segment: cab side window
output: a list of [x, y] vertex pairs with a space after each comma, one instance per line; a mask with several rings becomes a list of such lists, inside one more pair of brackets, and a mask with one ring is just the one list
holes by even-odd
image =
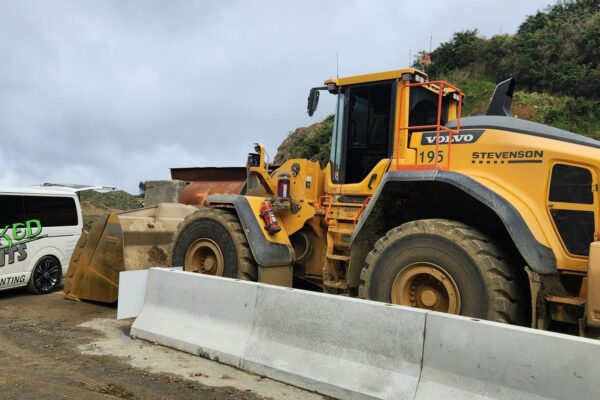
[[392, 120], [392, 82], [350, 87], [347, 93], [347, 127], [344, 178], [344, 183], [356, 183], [363, 180], [380, 160], [390, 156]]

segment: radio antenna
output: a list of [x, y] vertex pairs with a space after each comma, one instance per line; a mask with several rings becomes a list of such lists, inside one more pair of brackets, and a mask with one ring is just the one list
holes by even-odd
[[339, 59], [337, 51], [336, 54], [336, 78], [339, 78]]

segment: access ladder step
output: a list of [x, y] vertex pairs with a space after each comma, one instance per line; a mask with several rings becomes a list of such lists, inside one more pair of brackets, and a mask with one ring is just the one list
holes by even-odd
[[340, 255], [330, 254], [332, 255], [327, 255], [327, 258], [333, 260], [345, 261], [349, 261], [350, 260], [350, 256]]
[[547, 302], [563, 304], [571, 305], [579, 307], [581, 307], [585, 306], [586, 299], [585, 298], [577, 297], [573, 297], [553, 296], [548, 296], [545, 298]]
[[326, 287], [337, 289], [344, 290], [348, 289], [348, 284], [344, 281], [325, 280], [323, 283]]
[[334, 228], [329, 228], [329, 232], [335, 233], [339, 233], [343, 235], [353, 235], [351, 234], [355, 231], [352, 229]]

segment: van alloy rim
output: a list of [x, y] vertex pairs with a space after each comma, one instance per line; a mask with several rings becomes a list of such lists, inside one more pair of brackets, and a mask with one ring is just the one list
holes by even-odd
[[36, 287], [45, 292], [51, 290], [55, 286], [58, 281], [59, 277], [59, 267], [57, 263], [51, 258], [47, 258], [39, 265], [35, 274], [35, 283]]

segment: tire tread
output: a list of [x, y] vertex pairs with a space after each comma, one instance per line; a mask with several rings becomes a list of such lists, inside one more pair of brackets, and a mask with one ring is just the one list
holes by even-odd
[[176, 252], [176, 245], [178, 239], [188, 226], [201, 219], [211, 219], [219, 223], [227, 230], [233, 241], [237, 250], [238, 262], [238, 272], [237, 270], [238, 279], [252, 281], [257, 281], [258, 277], [258, 271], [256, 266], [245, 234], [239, 221], [235, 215], [225, 210], [204, 207], [186, 217], [183, 222], [179, 224], [178, 228], [173, 235], [170, 253], [171, 260], [170, 264], [174, 267], [174, 260]]
[[390, 230], [376, 242], [373, 248], [365, 258], [365, 262], [360, 274], [359, 298], [369, 298], [370, 283], [374, 270], [373, 266], [386, 248], [392, 243], [405, 237], [416, 234], [429, 234], [441, 237], [454, 243], [465, 251], [479, 269], [488, 288], [487, 292], [491, 294], [490, 303], [488, 307], [488, 319], [513, 324], [525, 325], [527, 318], [527, 313], [523, 304], [527, 304], [524, 292], [519, 285], [515, 272], [499, 248], [485, 235], [476, 229], [460, 222], [444, 219], [425, 219], [406, 223]]

